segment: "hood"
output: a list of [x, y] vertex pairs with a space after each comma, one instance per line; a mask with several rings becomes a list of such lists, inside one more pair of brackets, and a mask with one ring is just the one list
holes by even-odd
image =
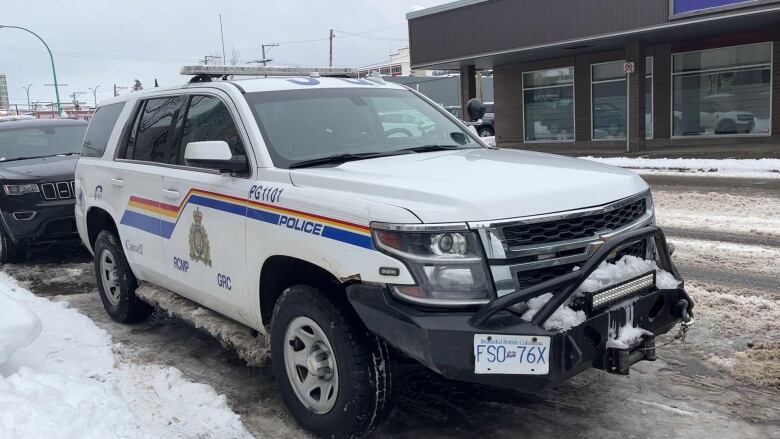
[[16, 160], [5, 162], [0, 162], [0, 178], [10, 180], [39, 180], [43, 181], [70, 180], [74, 179], [75, 168], [79, 155], [73, 155], [71, 156], [55, 156], [23, 160]]
[[403, 155], [349, 162], [330, 168], [295, 169], [290, 171], [292, 182], [298, 186], [320, 188], [350, 193], [358, 197], [408, 209], [425, 223], [496, 220], [565, 211], [601, 205], [633, 195], [647, 189], [647, 184], [634, 172], [590, 161], [534, 152], [503, 149], [470, 149], [458, 151], [449, 151]]

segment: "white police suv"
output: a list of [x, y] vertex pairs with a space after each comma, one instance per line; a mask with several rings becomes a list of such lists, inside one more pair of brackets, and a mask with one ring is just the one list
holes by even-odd
[[[537, 392], [592, 367], [626, 375], [634, 362], [654, 359], [654, 337], [689, 319], [693, 306], [671, 261], [663, 233], [655, 226], [652, 200], [647, 184], [632, 172], [590, 162], [544, 154], [488, 147], [462, 123], [416, 91], [375, 78], [357, 78], [349, 70], [325, 69], [311, 74], [307, 70], [203, 66], [182, 69], [195, 77], [184, 86], [126, 94], [101, 103], [89, 127], [86, 144], [76, 172], [76, 218], [81, 238], [94, 254], [100, 296], [108, 313], [120, 323], [144, 319], [152, 309], [134, 293], [141, 284], [178, 294], [259, 332], [258, 344], [267, 343], [284, 400], [296, 421], [315, 434], [331, 437], [363, 436], [374, 429], [389, 411], [395, 358], [410, 358], [451, 379]], [[653, 260], [678, 280], [673, 288], [656, 287], [654, 270], [599, 291], [578, 292], [578, 287], [602, 263], [627, 255]], [[566, 326], [549, 324], [550, 317], [565, 308], [582, 318]], [[619, 328], [637, 328], [642, 336], [621, 344]]]

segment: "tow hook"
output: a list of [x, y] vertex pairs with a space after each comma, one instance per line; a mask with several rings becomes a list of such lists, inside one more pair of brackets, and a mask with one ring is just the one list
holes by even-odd
[[692, 318], [688, 311], [689, 307], [689, 301], [686, 299], [680, 299], [677, 303], [677, 307], [680, 308], [682, 318], [684, 323], [688, 324], [686, 323], [692, 322]]

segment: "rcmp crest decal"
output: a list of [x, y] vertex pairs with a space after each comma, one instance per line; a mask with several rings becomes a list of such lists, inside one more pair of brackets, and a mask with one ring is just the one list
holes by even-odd
[[210, 247], [207, 233], [202, 223], [203, 219], [203, 214], [197, 207], [193, 214], [193, 222], [190, 228], [189, 235], [190, 257], [194, 261], [198, 261], [202, 262], [208, 266], [212, 266], [212, 262], [210, 256]]

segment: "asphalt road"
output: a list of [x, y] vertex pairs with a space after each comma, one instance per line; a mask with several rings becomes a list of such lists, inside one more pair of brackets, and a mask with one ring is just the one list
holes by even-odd
[[[697, 324], [684, 343], [674, 343], [659, 351], [659, 361], [636, 364], [628, 378], [591, 370], [537, 397], [445, 380], [419, 367], [405, 366], [394, 379], [396, 407], [390, 419], [373, 437], [416, 438], [452, 438], [486, 436], [493, 438], [540, 437], [623, 438], [695, 437], [720, 438], [745, 437], [780, 437], [780, 367], [777, 363], [780, 335], [780, 286], [777, 265], [780, 260], [780, 180], [764, 180], [681, 176], [647, 176], [654, 191], [660, 222], [677, 249], [673, 257], [697, 303]], [[240, 414], [248, 430], [258, 437], [300, 437], [304, 435], [287, 413], [280, 400], [270, 368], [250, 368], [208, 336], [159, 311], [147, 322], [135, 325], [118, 325], [108, 318], [96, 294], [90, 257], [77, 249], [39, 254], [25, 264], [6, 266], [5, 270], [36, 294], [64, 299], [111, 333], [122, 357], [140, 363], [159, 363], [178, 367], [189, 379], [211, 385], [226, 396], [233, 409]]]

